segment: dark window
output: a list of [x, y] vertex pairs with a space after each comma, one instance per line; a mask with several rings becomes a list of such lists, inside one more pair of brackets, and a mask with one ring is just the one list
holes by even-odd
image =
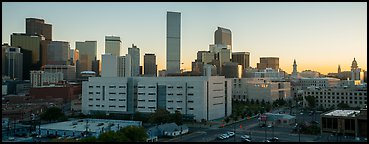
[[182, 86], [177, 86], [177, 88], [182, 88]]
[[188, 86], [189, 89], [195, 88], [192, 86]]
[[89, 92], [89, 94], [93, 94], [93, 92]]
[[96, 92], [96, 94], [100, 94], [100, 92]]
[[145, 86], [138, 86], [138, 88], [145, 88]]
[[115, 105], [111, 105], [108, 107], [117, 107]]
[[96, 88], [100, 88], [100, 86], [96, 86]]
[[126, 88], [126, 86], [119, 86], [119, 88]]
[[125, 93], [118, 93], [121, 94], [127, 94]]
[[96, 98], [96, 100], [100, 100], [100, 98]]
[[150, 86], [147, 88], [157, 88], [154, 86]]
[[182, 95], [181, 92], [180, 94], [176, 94], [178, 95]]
[[109, 94], [117, 94], [114, 92], [109, 92]]
[[109, 88], [116, 88], [116, 86], [109, 86]]
[[93, 88], [93, 86], [89, 86], [89, 88]]
[[157, 100], [148, 100], [148, 102], [155, 102]]
[[125, 106], [119, 106], [119, 108], [125, 108]]
[[194, 93], [189, 93], [187, 94], [192, 96], [193, 94]]
[[188, 103], [193, 103], [195, 101], [188, 101]]
[[189, 108], [189, 110], [194, 110], [194, 108]]

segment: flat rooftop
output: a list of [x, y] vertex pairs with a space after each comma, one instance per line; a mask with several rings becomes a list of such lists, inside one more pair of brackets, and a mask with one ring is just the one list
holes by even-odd
[[332, 111], [328, 113], [324, 114], [327, 116], [336, 116], [351, 117], [357, 117], [354, 115], [355, 113], [358, 114], [361, 112], [358, 110], [335, 110], [333, 111]]
[[102, 130], [102, 129], [106, 130], [110, 128], [109, 127], [113, 130], [117, 130], [119, 125], [119, 129], [124, 127], [133, 125], [136, 126], [142, 126], [142, 122], [140, 121], [133, 121], [119, 120], [99, 119], [77, 119], [79, 120], [74, 120], [62, 122], [48, 124], [42, 125], [41, 124], [40, 129], [58, 130], [71, 131], [80, 131], [82, 132], [86, 130], [86, 124], [88, 127], [88, 131], [91, 132], [97, 132]]

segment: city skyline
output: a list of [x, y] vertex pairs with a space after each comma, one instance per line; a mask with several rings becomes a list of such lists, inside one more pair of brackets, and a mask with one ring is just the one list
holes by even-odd
[[[292, 72], [293, 59], [296, 59], [298, 72], [309, 69], [318, 71], [324, 74], [331, 72], [336, 72], [339, 64], [342, 71], [349, 71], [352, 61], [355, 57], [359, 67], [366, 70], [367, 52], [367, 3], [218, 3], [131, 3], [18, 3], [8, 3], [3, 3], [3, 23], [2, 43], [10, 43], [10, 35], [14, 33], [25, 32], [25, 18], [41, 18], [52, 25], [54, 41], [68, 41], [74, 50], [76, 41], [97, 41], [98, 51], [98, 60], [103, 52], [105, 36], [112, 35], [120, 37], [122, 42], [121, 56], [128, 54], [128, 48], [133, 44], [140, 48], [141, 65], [143, 65], [143, 58], [145, 53], [154, 53], [157, 57], [158, 70], [165, 69], [166, 57], [164, 50], [166, 50], [166, 15], [167, 11], [181, 12], [181, 62], [186, 70], [191, 70], [191, 62], [195, 60], [197, 51], [208, 50], [209, 45], [214, 43], [214, 34], [218, 26], [232, 30], [232, 52], [250, 52], [250, 66], [255, 67], [261, 57], [279, 57], [280, 67], [288, 73]], [[45, 11], [38, 11], [34, 9], [42, 9]], [[13, 9], [20, 9], [15, 13]], [[97, 13], [96, 8], [101, 9]]]

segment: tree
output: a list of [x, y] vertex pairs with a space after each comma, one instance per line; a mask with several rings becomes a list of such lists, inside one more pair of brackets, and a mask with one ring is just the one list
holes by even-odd
[[183, 118], [181, 113], [179, 112], [181, 111], [176, 110], [174, 114], [172, 116], [171, 114], [172, 121], [173, 121], [178, 125], [182, 125], [183, 121]]
[[315, 98], [314, 96], [306, 96], [305, 98], [308, 103], [309, 107], [311, 108], [315, 108], [315, 103], [316, 105]]
[[337, 103], [337, 108], [340, 109], [348, 109], [351, 107], [347, 104], [342, 102], [338, 104]]
[[250, 102], [250, 104], [254, 104], [254, 100], [253, 98]]
[[257, 98], [256, 100], [256, 104], [259, 104], [259, 100]]
[[157, 124], [166, 123], [170, 121], [170, 112], [168, 110], [159, 108], [159, 109], [156, 110], [155, 113], [151, 114], [151, 115], [148, 121], [153, 124]]
[[43, 120], [50, 121], [48, 122], [52, 121], [57, 120], [60, 118], [65, 117], [65, 116], [61, 109], [57, 107], [50, 107], [52, 108], [48, 108], [45, 112], [40, 115], [40, 118]]
[[245, 103], [248, 104], [250, 103], [249, 99], [247, 98]]
[[83, 138], [78, 142], [97, 142], [97, 138], [93, 136], [89, 137]]
[[265, 106], [265, 100], [263, 99], [262, 98], [261, 105]]
[[271, 105], [269, 104], [268, 104], [266, 106], [265, 104], [265, 109], [268, 113], [271, 109]]
[[142, 127], [132, 126], [128, 126], [124, 128], [119, 130], [117, 133], [118, 133], [118, 136], [126, 136], [127, 139], [132, 142], [145, 142], [148, 137], [148, 136], [145, 129]]
[[99, 135], [98, 140], [100, 142], [117, 142], [124, 141], [128, 141], [128, 139], [125, 139], [125, 140], [119, 136], [116, 132], [112, 131], [108, 131]]
[[227, 117], [223, 120], [227, 123], [231, 120], [229, 119], [231, 118]]

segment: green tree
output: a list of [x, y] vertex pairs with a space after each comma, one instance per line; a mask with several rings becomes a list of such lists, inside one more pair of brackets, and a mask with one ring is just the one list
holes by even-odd
[[315, 108], [316, 102], [315, 101], [315, 97], [313, 96], [306, 96], [305, 98], [308, 103], [309, 108]]
[[112, 131], [108, 131], [99, 135], [98, 140], [100, 142], [117, 142], [122, 141], [120, 137], [116, 132]]
[[249, 99], [247, 98], [245, 103], [248, 104], [250, 103]]
[[253, 98], [252, 100], [251, 98], [250, 104], [254, 105], [253, 104], [255, 103]]
[[159, 109], [156, 110], [155, 113], [151, 114], [151, 115], [148, 121], [153, 124], [155, 124], [168, 123], [170, 120], [170, 112], [168, 110], [159, 108]]
[[148, 137], [148, 136], [145, 129], [142, 127], [132, 126], [128, 126], [124, 128], [119, 130], [119, 131], [117, 132], [119, 137], [124, 136], [129, 140], [127, 141], [136, 142], [145, 142]]
[[227, 117], [223, 120], [227, 123], [231, 120], [229, 119], [231, 118]]
[[337, 103], [337, 108], [340, 109], [348, 109], [351, 107], [347, 104], [342, 102], [338, 104]]
[[60, 118], [65, 117], [65, 116], [61, 109], [57, 107], [50, 107], [52, 108], [48, 108], [45, 112], [40, 115], [40, 118], [43, 120], [50, 121], [48, 122], [58, 120]]
[[262, 99], [261, 104], [263, 106], [265, 106], [265, 101], [266, 100]]
[[172, 120], [172, 121], [176, 123], [178, 125], [182, 125], [183, 121], [183, 117], [181, 113], [179, 112], [181, 111], [176, 110], [174, 114], [172, 116], [171, 114]]
[[260, 100], [256, 99], [256, 104], [259, 105], [259, 101]]
[[93, 136], [89, 136], [91, 137], [82, 138], [79, 142], [97, 142], [97, 138]]

